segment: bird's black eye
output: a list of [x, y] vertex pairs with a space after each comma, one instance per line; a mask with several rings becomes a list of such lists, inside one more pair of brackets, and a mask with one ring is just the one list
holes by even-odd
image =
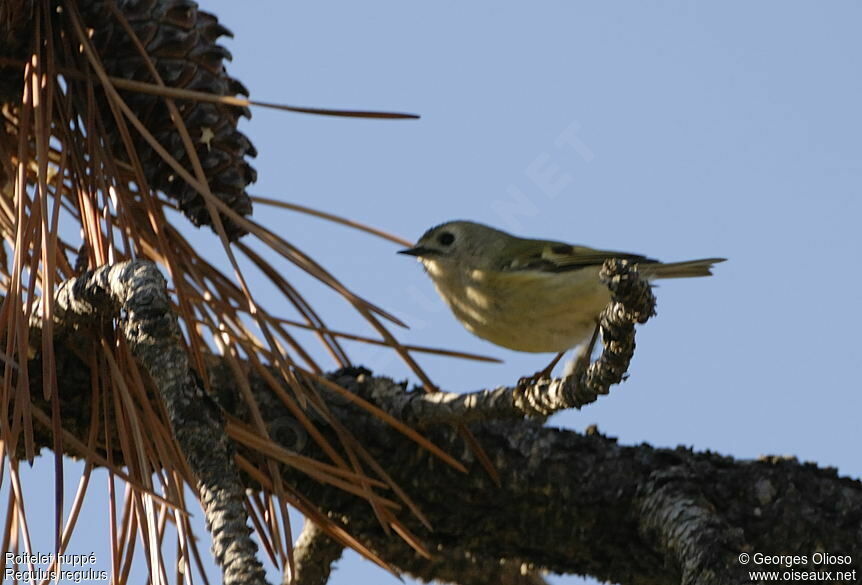
[[455, 241], [455, 237], [452, 233], [448, 232], [443, 232], [437, 237], [437, 241], [442, 245], [447, 246], [451, 245]]

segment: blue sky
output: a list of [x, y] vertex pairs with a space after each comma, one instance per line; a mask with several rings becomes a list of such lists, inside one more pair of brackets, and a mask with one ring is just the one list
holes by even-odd
[[[332, 119], [259, 110], [244, 128], [257, 145], [259, 180], [252, 192], [349, 216], [415, 240], [429, 226], [451, 219], [473, 219], [524, 235], [642, 253], [668, 261], [719, 255], [729, 258], [711, 279], [667, 282], [657, 290], [660, 315], [640, 330], [630, 380], [587, 409], [555, 416], [549, 423], [577, 430], [593, 424], [627, 444], [684, 445], [746, 458], [778, 453], [833, 466], [846, 476], [862, 476], [859, 457], [862, 363], [858, 332], [862, 328], [859, 219], [862, 215], [862, 43], [858, 30], [862, 6], [853, 2], [606, 3], [602, 2], [259, 2], [251, 4], [220, 0], [202, 4], [237, 35], [227, 45], [235, 56], [229, 72], [249, 86], [253, 98], [311, 106], [398, 110], [420, 113], [422, 120], [394, 122]], [[401, 341], [476, 351], [504, 359], [502, 366], [419, 357], [420, 362], [446, 390], [465, 391], [511, 383], [543, 366], [547, 356], [509, 352], [473, 337], [451, 317], [418, 264], [395, 254], [397, 246], [317, 219], [258, 207], [256, 216], [312, 255], [353, 289], [399, 315], [411, 325]], [[297, 283], [334, 328], [370, 333], [345, 302], [297, 274]], [[353, 555], [340, 563], [332, 585], [399, 582]], [[408, 377], [408, 371], [387, 352], [348, 344], [352, 357], [381, 374]], [[576, 577], [550, 577], [554, 584], [582, 583]], [[192, 234], [196, 241], [215, 243], [209, 231]], [[264, 304], [280, 302], [260, 289]]]

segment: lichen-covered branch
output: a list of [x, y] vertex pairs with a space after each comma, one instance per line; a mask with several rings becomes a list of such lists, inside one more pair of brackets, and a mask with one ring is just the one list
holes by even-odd
[[341, 557], [344, 546], [331, 538], [313, 522], [307, 519], [294, 547], [294, 558], [296, 574], [291, 576], [286, 570], [282, 585], [324, 585], [328, 582], [333, 564]]
[[656, 548], [664, 553], [665, 558], [672, 559], [679, 568], [683, 584], [707, 583], [717, 585], [730, 585], [739, 581], [734, 576], [740, 568], [737, 558], [726, 552], [746, 550], [743, 531], [728, 524], [713, 508], [701, 489], [693, 489], [698, 480], [688, 469], [671, 466], [668, 470], [656, 470], [640, 487], [637, 501], [640, 533], [643, 537], [657, 544]]
[[[486, 422], [469, 427], [500, 470], [502, 488], [497, 489], [482, 476], [474, 462], [470, 475], [463, 476], [421, 452], [376, 421], [347, 408], [339, 414], [353, 433], [372, 443], [371, 452], [386, 461], [386, 467], [430, 515], [433, 531], [423, 530], [419, 523], [409, 524], [432, 547], [440, 547], [438, 558], [430, 562], [416, 557], [404, 543], [384, 536], [364, 504], [353, 498], [318, 495], [325, 510], [349, 519], [349, 528], [400, 569], [419, 578], [453, 580], [448, 568], [466, 558], [519, 560], [553, 572], [587, 574], [608, 582], [640, 585], [677, 584], [721, 585], [747, 581], [745, 567], [736, 562], [740, 552], [779, 551], [810, 555], [817, 550], [839, 550], [854, 557], [852, 568], [862, 570], [862, 564], [853, 551], [862, 550], [862, 483], [839, 477], [834, 469], [821, 469], [786, 459], [740, 461], [710, 453], [696, 453], [686, 449], [658, 449], [645, 445], [626, 447], [596, 432], [584, 436], [558, 429], [548, 429], [530, 420]], [[388, 383], [361, 371], [342, 371], [335, 379], [361, 396], [371, 399], [372, 389]], [[469, 458], [469, 452], [447, 425], [424, 429], [438, 445]]]
[[87, 324], [94, 320], [119, 318], [120, 328], [135, 358], [144, 366], [154, 383], [165, 406], [175, 438], [196, 477], [208, 527], [213, 537], [213, 551], [222, 568], [226, 584], [266, 584], [262, 566], [256, 556], [256, 544], [250, 539], [244, 502], [244, 488], [234, 464], [234, 447], [225, 434], [221, 412], [199, 385], [190, 369], [186, 351], [181, 342], [179, 326], [170, 306], [164, 277], [151, 262], [138, 260], [100, 268], [61, 284], [55, 297], [57, 324], [67, 330], [76, 324]]
[[[497, 585], [548, 585], [540, 571], [525, 562], [502, 559], [479, 558], [467, 551], [456, 555], [451, 550], [445, 555], [428, 563], [436, 566], [435, 580], [441, 583], [455, 583], [461, 585], [486, 585], [490, 583]], [[297, 540], [294, 550], [296, 573], [292, 581], [289, 572], [285, 573], [282, 585], [325, 585], [328, 581], [333, 565], [341, 556], [344, 547], [332, 539], [312, 522], [306, 520], [302, 531]]]

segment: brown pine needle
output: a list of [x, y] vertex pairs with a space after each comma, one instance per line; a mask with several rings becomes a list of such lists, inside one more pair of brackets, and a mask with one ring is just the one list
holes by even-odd
[[[72, 450], [76, 451], [89, 462], [108, 468], [115, 475], [139, 492], [145, 494], [160, 503], [184, 514], [188, 512], [154, 492], [151, 488], [146, 487], [128, 474], [122, 471], [118, 466], [114, 465], [81, 442], [70, 432], [63, 430], [63, 440]], [[33, 419], [51, 429], [51, 418], [38, 408], [33, 407]]]
[[297, 204], [270, 198], [259, 196], [251, 196], [253, 202], [265, 205], [287, 209], [303, 213], [324, 219], [350, 227], [376, 236], [399, 245], [407, 247], [414, 246], [413, 242], [379, 229], [357, 221], [330, 213]]
[[356, 450], [365, 461], [380, 477], [384, 479], [396, 495], [400, 498], [419, 521], [429, 530], [434, 530], [430, 521], [413, 501], [376, 460], [360, 444]]
[[[315, 327], [307, 324], [292, 320], [280, 318], [274, 318], [277, 322], [296, 327], [328, 334], [337, 337], [346, 339], [380, 346], [391, 347], [389, 343], [384, 340], [372, 338], [355, 334], [323, 328]], [[409, 351], [438, 355], [483, 362], [498, 363], [503, 363], [500, 359], [473, 353], [422, 346], [402, 344], [403, 348]]]
[[[180, 88], [164, 86], [152, 83], [109, 76], [108, 78], [114, 86], [119, 88], [162, 97], [200, 101], [242, 107], [259, 107], [297, 113], [336, 117], [375, 119], [420, 119], [419, 115], [410, 113], [379, 111], [334, 109], [326, 108], [297, 106], [231, 96], [221, 96], [209, 93]], [[84, 76], [78, 71], [68, 68], [60, 67], [56, 71], [67, 77], [80, 79]], [[20, 60], [7, 57], [0, 57], [0, 65], [9, 66], [24, 67], [24, 63]]]
[[408, 530], [403, 524], [397, 523], [392, 523], [392, 528], [404, 541], [420, 555], [427, 559], [431, 559], [432, 555], [419, 539]]
[[266, 555], [275, 566], [279, 566], [276, 557], [275, 548], [264, 527], [263, 511], [260, 507], [261, 505], [258, 501], [255, 494], [248, 493], [246, 496], [246, 509]]
[[323, 530], [329, 536], [335, 540], [355, 550], [363, 556], [398, 577], [398, 572], [396, 568], [383, 560], [351, 535], [340, 526], [331, 520], [325, 515], [319, 512], [315, 506], [308, 502], [306, 498], [300, 494], [294, 492], [295, 503], [296, 507], [304, 512], [305, 516]]
[[219, 96], [208, 93], [179, 88], [167, 87], [145, 82], [137, 81], [114, 77], [110, 77], [111, 82], [117, 87], [158, 96], [209, 102], [242, 107], [254, 106], [290, 112], [325, 116], [374, 119], [419, 119], [420, 115], [409, 113], [374, 111], [333, 109], [313, 107], [294, 106], [230, 96]]
[[[315, 478], [327, 481], [330, 474], [335, 479], [358, 481], [360, 477], [357, 473], [290, 452], [279, 444], [262, 437], [238, 422], [233, 420], [228, 420], [226, 424], [226, 431], [228, 435], [252, 449], [270, 456], [302, 472], [310, 475], [314, 474]], [[380, 481], [365, 477], [364, 479], [376, 487], [388, 490], [388, 485]]]
[[460, 472], [467, 473], [467, 469], [450, 455], [424, 437], [416, 431], [380, 408], [322, 376], [316, 375], [311, 372], [299, 370], [304, 374], [312, 378], [385, 422]]

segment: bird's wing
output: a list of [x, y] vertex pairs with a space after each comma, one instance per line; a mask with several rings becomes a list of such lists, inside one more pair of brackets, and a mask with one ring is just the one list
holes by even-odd
[[518, 254], [502, 268], [509, 271], [522, 271], [559, 272], [579, 270], [585, 267], [600, 265], [608, 258], [619, 258], [638, 263], [654, 263], [658, 261], [644, 256], [630, 253], [593, 249], [588, 247], [552, 242], [539, 247], [533, 242], [529, 245], [525, 245], [523, 251]]

